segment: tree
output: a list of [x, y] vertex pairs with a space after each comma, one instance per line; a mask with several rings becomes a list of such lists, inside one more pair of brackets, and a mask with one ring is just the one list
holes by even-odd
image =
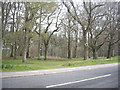
[[[103, 6], [103, 4], [99, 4], [92, 7], [91, 2], [86, 3], [88, 2], [83, 2], [83, 7], [86, 12], [84, 13], [88, 15], [85, 17], [83, 15], [83, 19], [81, 16], [80, 18], [80, 10], [78, 13], [77, 10], [78, 6], [75, 6], [73, 2], [73, 1], [68, 2], [71, 4], [69, 5], [64, 2], [63, 3], [66, 7], [68, 11], [70, 14], [74, 19], [75, 20], [80, 24], [83, 31], [83, 38], [84, 52], [84, 60], [87, 60], [88, 58], [88, 44], [87, 35], [91, 28], [91, 26], [94, 21], [93, 19], [92, 21], [92, 11], [93, 11], [97, 8]], [[72, 11], [70, 7], [70, 6], [72, 6]]]
[[[97, 59], [97, 52], [104, 44], [105, 43], [108, 36], [105, 32], [106, 32], [108, 23], [107, 23], [103, 21], [102, 21], [104, 25], [98, 27], [101, 27], [99, 28], [94, 29], [94, 32], [92, 29], [90, 32], [90, 40], [89, 47], [91, 48], [93, 56], [93, 59]], [[106, 19], [106, 21], [107, 21], [107, 20]], [[96, 24], [95, 23], [95, 25], [96, 25]], [[105, 34], [104, 35], [104, 33], [105, 33]], [[100, 40], [101, 40], [101, 41], [100, 42]]]
[[3, 3], [1, 1], [0, 3], [0, 60], [2, 60], [2, 45], [3, 47], [2, 40], [2, 27], [3, 29], [2, 24], [2, 7]]
[[53, 31], [49, 32], [48, 31], [50, 27], [53, 23], [53, 18], [51, 21], [50, 17], [55, 13], [56, 8], [55, 8], [52, 13], [49, 14], [47, 18], [47, 26], [45, 27], [45, 31], [43, 33], [44, 37], [44, 41], [45, 51], [44, 50], [45, 61], [47, 58], [47, 53], [49, 42], [53, 34], [59, 30], [61, 23], [60, 19], [59, 21], [59, 16], [61, 12], [61, 9], [59, 9], [59, 11], [56, 17], [55, 25], [55, 29]]
[[68, 16], [68, 59], [71, 59], [71, 20], [69, 19], [71, 19], [69, 15]]
[[[78, 34], [79, 30], [78, 29], [78, 25], [76, 25], [73, 29], [75, 37], [74, 47], [73, 58], [76, 58], [77, 57], [77, 53], [78, 41]], [[74, 24], [75, 24], [75, 23], [74, 22]], [[77, 24], [77, 23], [76, 22], [76, 24]]]
[[[14, 3], [10, 6], [12, 6], [11, 10], [12, 16], [12, 23], [11, 21], [12, 27], [11, 25], [12, 29], [11, 27], [12, 30], [10, 31], [14, 33], [15, 31], [15, 20], [16, 10], [17, 6], [16, 8], [16, 2], [12, 2]], [[11, 50], [12, 48], [11, 55], [9, 56], [13, 57], [13, 55], [15, 60], [16, 58], [16, 52], [17, 54], [16, 49], [16, 40], [12, 43], [12, 47]]]
[[117, 21], [116, 16], [117, 12], [117, 8], [116, 10], [117, 7], [114, 7], [112, 6], [117, 4], [115, 3], [108, 3], [108, 8], [107, 9], [109, 14], [108, 19], [110, 21], [108, 34], [109, 34], [108, 39], [107, 37], [108, 41], [108, 45], [107, 58], [111, 58], [112, 55], [113, 57], [113, 53], [112, 50], [113, 52], [113, 47], [120, 39], [118, 38], [118, 34]]
[[[28, 31], [27, 28], [24, 28], [24, 33], [25, 31], [24, 36], [24, 44], [23, 55], [22, 62], [26, 62], [27, 58], [26, 60], [27, 47], [27, 38], [28, 40], [27, 35]], [[25, 23], [29, 22], [28, 21], [28, 3], [25, 3]]]
[[37, 13], [36, 7], [32, 7], [30, 6], [34, 4], [26, 2], [25, 5], [25, 23], [23, 27], [24, 33], [24, 40], [23, 53], [23, 57], [22, 61], [25, 62], [26, 62], [27, 58], [26, 60], [26, 57], [29, 57], [29, 53], [30, 41], [32, 37], [31, 38], [32, 30], [34, 31], [35, 18], [34, 18], [36, 13]]
[[[67, 58], [69, 59], [73, 58], [71, 56], [71, 48], [72, 50], [71, 45], [71, 37], [73, 26], [72, 20], [73, 22], [72, 18], [69, 13], [66, 13], [66, 18], [64, 22], [62, 22], [64, 27], [65, 30], [66, 28], [65, 32], [66, 30], [65, 34], [66, 32], [67, 44]], [[67, 22], [66, 23], [66, 21], [67, 21]]]
[[[7, 25], [8, 21], [11, 8], [11, 2], [7, 2], [6, 4], [6, 2], [2, 2], [2, 39], [3, 47], [4, 48], [8, 47], [7, 46], [7, 43], [5, 39], [6, 38], [4, 38], [7, 33]], [[3, 52], [3, 57], [5, 53], [4, 52], [5, 50], [3, 48], [3, 50], [2, 54]]]
[[27, 2], [3, 2], [2, 5], [2, 31], [0, 34], [2, 33], [3, 47], [3, 51], [1, 47], [1, 49], [3, 52], [3, 58], [12, 56], [11, 57], [15, 60], [18, 56], [22, 56], [22, 62], [26, 62], [28, 57], [38, 57], [40, 60], [40, 56], [44, 55], [46, 61], [47, 57], [48, 56], [69, 58], [84, 57], [84, 60], [87, 60], [88, 56], [90, 57], [93, 56], [93, 59], [103, 56], [108, 58], [113, 56], [112, 53], [114, 50], [116, 57], [117, 53], [115, 51], [117, 48], [116, 46], [119, 41], [119, 39], [117, 35], [119, 31], [117, 30], [120, 28], [117, 28], [118, 24], [116, 18], [117, 7], [113, 7], [117, 4], [116, 3], [100, 2], [84, 2], [79, 4], [71, 0], [71, 1], [59, 3], [57, 2], [41, 2], [37, 3]]
[[[36, 19], [36, 28], [35, 31], [37, 34], [38, 35], [38, 59], [40, 59], [40, 57], [42, 53], [41, 52], [42, 49], [41, 49], [41, 31], [42, 31], [42, 24], [47, 17], [47, 14], [49, 14], [53, 7], [54, 7], [54, 4], [56, 4], [54, 2], [49, 2], [49, 3], [48, 2], [40, 2], [40, 3], [37, 3], [37, 8], [36, 9], [38, 10], [38, 12], [35, 18]], [[39, 20], [39, 22], [37, 22], [37, 20]], [[39, 28], [37, 29], [37, 28]], [[35, 3], [36, 4], [36, 3]], [[46, 8], [47, 7], [47, 8]], [[48, 9], [49, 9], [49, 10]], [[47, 10], [48, 10], [48, 11]]]
[[[118, 27], [116, 28], [120, 29], [120, 2], [118, 2], [118, 8], [117, 17], [118, 15], [117, 19], [117, 23]], [[118, 42], [118, 57], [120, 54], [120, 42]], [[120, 31], [118, 31], [118, 36], [120, 36]], [[120, 39], [120, 37], [117, 38]]]
[[[84, 27], [86, 26], [84, 26], [81, 19], [77, 13], [77, 11], [76, 7], [75, 7], [73, 2], [71, 0], [70, 2], [70, 6], [67, 6], [69, 5], [64, 2], [63, 3], [66, 7], [71, 16], [81, 25], [83, 32], [83, 39], [84, 43], [83, 41], [84, 45], [84, 60], [87, 60], [88, 56], [88, 48], [87, 37], [86, 37], [88, 30], [85, 29], [89, 29]], [[74, 16], [73, 13], [71, 11], [73, 10], [70, 10], [70, 7], [71, 5], [74, 11]], [[89, 25], [88, 24], [88, 26], [89, 26]]]

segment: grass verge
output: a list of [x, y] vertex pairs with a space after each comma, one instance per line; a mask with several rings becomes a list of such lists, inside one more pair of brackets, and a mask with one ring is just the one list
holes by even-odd
[[91, 59], [85, 61], [81, 58], [77, 58], [68, 60], [69, 59], [62, 58], [58, 60], [49, 60], [43, 61], [45, 60], [28, 59], [29, 60], [25, 63], [22, 63], [20, 59], [14, 60], [10, 59], [4, 60], [2, 62], [2, 66], [1, 64], [2, 68], [2, 72], [6, 72], [21, 71], [33, 70], [48, 69], [62, 68], [73, 67], [83, 66], [90, 65], [102, 64], [113, 63], [120, 62], [119, 58], [120, 60], [120, 58], [116, 57], [113, 57], [109, 59], [107, 59], [104, 57], [99, 57], [99, 58], [95, 60]]

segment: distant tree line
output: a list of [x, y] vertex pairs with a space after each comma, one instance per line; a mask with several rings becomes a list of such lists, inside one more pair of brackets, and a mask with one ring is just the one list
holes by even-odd
[[118, 24], [118, 2], [85, 2], [77, 3], [71, 0], [69, 1], [65, 1], [61, 0], [61, 2], [2, 2], [0, 3], [1, 21], [0, 25], [2, 26], [0, 29], [0, 34], [1, 40], [0, 44], [1, 48], [0, 48], [2, 52], [0, 54], [1, 54], [0, 58], [4, 58], [13, 57], [13, 59], [17, 59], [17, 57], [21, 56], [22, 62], [26, 62], [28, 58], [32, 58], [37, 57], [39, 60], [41, 56], [44, 56], [44, 60], [47, 60], [47, 56], [58, 57], [67, 58], [69, 59], [74, 58], [78, 58], [83, 57], [85, 61], [86, 60], [92, 57], [93, 59], [97, 59], [99, 57], [105, 57], [110, 58], [114, 56], [118, 56], [118, 43], [120, 39], [119, 39], [118, 35], [119, 31]]

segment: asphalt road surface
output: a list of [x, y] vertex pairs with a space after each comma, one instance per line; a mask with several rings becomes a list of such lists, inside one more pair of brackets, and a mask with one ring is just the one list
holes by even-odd
[[85, 70], [81, 70], [70, 72], [61, 73], [45, 75], [33, 76], [22, 77], [10, 78], [2, 79], [2, 88], [118, 88], [118, 66], [110, 66], [112, 67], [108, 67], [93, 69]]

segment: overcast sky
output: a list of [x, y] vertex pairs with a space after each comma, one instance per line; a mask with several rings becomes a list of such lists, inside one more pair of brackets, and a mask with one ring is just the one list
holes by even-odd
[[[4, 2], [8, 1], [15, 2], [26, 2], [24, 1], [29, 2], [43, 2], [56, 1], [54, 2], [58, 1], [62, 1], [60, 0], [0, 0], [0, 1]], [[94, 2], [92, 1], [97, 2], [119, 2], [120, 0], [83, 0], [87, 2], [91, 1]], [[82, 0], [72, 0], [75, 2], [82, 2]], [[64, 1], [68, 1], [70, 0], [66, 0]]]

